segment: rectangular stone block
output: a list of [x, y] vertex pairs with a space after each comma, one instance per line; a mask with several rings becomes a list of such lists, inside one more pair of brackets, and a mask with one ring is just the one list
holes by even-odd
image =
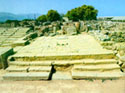
[[101, 71], [102, 72], [107, 71], [111, 71], [116, 70], [120, 71], [120, 66], [117, 64], [104, 64], [102, 65], [76, 65], [72, 68], [75, 70], [82, 71]]
[[50, 72], [36, 72], [38, 73], [34, 72], [36, 73], [6, 73], [3, 77], [4, 80], [15, 80], [19, 81], [30, 80], [48, 80], [50, 76]]
[[27, 72], [29, 68], [30, 67], [20, 67], [16, 66], [18, 67], [14, 66], [11, 66], [7, 68], [6, 71], [9, 72]]
[[39, 66], [34, 67], [30, 66], [32, 67], [29, 67], [28, 71], [31, 72], [51, 72], [52, 67], [50, 66], [43, 66], [37, 67]]
[[106, 72], [104, 73], [100, 72], [102, 73], [98, 72], [84, 72], [72, 71], [72, 78], [75, 79], [79, 79], [77, 80], [82, 79], [112, 79], [125, 78], [125, 73], [119, 72], [121, 71], [117, 72]]

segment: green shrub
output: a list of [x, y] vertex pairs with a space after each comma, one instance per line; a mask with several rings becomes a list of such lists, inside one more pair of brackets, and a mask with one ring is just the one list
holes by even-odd
[[38, 17], [37, 20], [37, 21], [46, 22], [47, 20], [47, 19], [46, 15], [42, 15]]
[[67, 14], [65, 16], [69, 18], [69, 19], [74, 21], [83, 20], [96, 20], [97, 16], [98, 10], [96, 10], [93, 6], [87, 5], [83, 5], [83, 6], [73, 9], [67, 12]]
[[60, 19], [60, 14], [55, 10], [49, 10], [47, 14], [47, 20], [52, 22], [53, 21], [61, 20]]

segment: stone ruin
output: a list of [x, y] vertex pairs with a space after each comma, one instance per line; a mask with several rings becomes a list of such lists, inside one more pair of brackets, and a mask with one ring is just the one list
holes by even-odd
[[125, 54], [125, 23], [123, 22], [115, 22], [107, 21], [109, 22], [105, 21], [107, 22], [100, 22], [101, 25], [101, 29], [96, 30], [92, 30], [88, 32], [95, 37], [100, 43], [104, 48], [115, 51], [116, 52], [118, 56], [117, 56], [120, 61], [118, 62], [120, 62], [119, 65], [121, 65], [124, 69], [125, 60], [124, 62]]
[[0, 47], [0, 69], [4, 69], [8, 67], [8, 63], [7, 60], [8, 56], [12, 55], [13, 53], [13, 49], [9, 47], [5, 47], [5, 48]]
[[[85, 21], [73, 22], [68, 20], [65, 22], [58, 21], [56, 22], [48, 22], [40, 23], [36, 24], [35, 22], [31, 22], [23, 23], [19, 27], [13, 28], [0, 28], [0, 46], [2, 51], [4, 47], [5, 48], [10, 47], [12, 48], [5, 49], [5, 51], [0, 54], [1, 58], [0, 59], [0, 67], [6, 69], [6, 74], [2, 76], [4, 80], [40, 80], [69, 79], [104, 79], [125, 78], [125, 46], [125, 23], [123, 22], [100, 21]], [[7, 55], [4, 58], [3, 55]]]

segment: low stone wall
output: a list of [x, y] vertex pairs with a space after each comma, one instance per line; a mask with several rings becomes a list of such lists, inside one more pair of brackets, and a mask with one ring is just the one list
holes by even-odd
[[36, 32], [32, 32], [34, 33], [31, 33], [27, 35], [22, 38], [21, 38], [16, 41], [12, 43], [11, 47], [24, 46], [30, 44], [30, 40], [34, 39], [34, 38], [38, 37], [38, 34]]
[[8, 67], [8, 63], [7, 61], [8, 55], [9, 57], [12, 53], [13, 55], [13, 48], [5, 47], [7, 48], [1, 47], [0, 48], [0, 69], [4, 68], [2, 69], [4, 69]]
[[19, 46], [24, 46], [29, 44], [29, 41], [28, 40], [24, 40], [20, 39], [16, 41], [11, 45], [13, 48]]
[[114, 31], [110, 33], [109, 36], [110, 37], [112, 41], [119, 42], [124, 42], [125, 40], [125, 32], [123, 31]]

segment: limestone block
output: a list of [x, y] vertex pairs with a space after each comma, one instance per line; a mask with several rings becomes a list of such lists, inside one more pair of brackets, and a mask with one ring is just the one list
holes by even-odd
[[30, 67], [29, 67], [28, 71], [31, 72], [51, 72], [52, 66], [40, 66], [34, 67], [36, 66], [32, 67], [34, 66]]
[[106, 65], [102, 64], [104, 65], [101, 64], [99, 65], [76, 65], [72, 68], [75, 70], [82, 71], [102, 71], [100, 72], [111, 71], [116, 70], [120, 71], [120, 66], [116, 64], [104, 64]]
[[55, 73], [54, 73], [52, 77], [52, 80], [72, 80], [72, 76], [71, 76], [70, 72], [59, 71]]
[[23, 67], [15, 66], [11, 66], [7, 68], [6, 71], [9, 72], [27, 72], [28, 71], [28, 67]]
[[72, 26], [70, 27], [68, 27], [66, 31], [68, 35], [73, 35], [77, 34], [77, 32], [76, 27]]
[[105, 73], [100, 72], [102, 73], [98, 72], [86, 72], [82, 73], [84, 72], [72, 71], [72, 78], [75, 79], [95, 79], [93, 78], [98, 79], [106, 79], [119, 78], [125, 78], [125, 73], [119, 72], [111, 72], [113, 73], [109, 72], [103, 72]]
[[13, 47], [20, 46], [24, 46], [30, 43], [28, 42], [30, 41], [24, 40], [20, 40], [22, 39], [18, 40], [12, 43], [14, 44], [10, 45]]
[[22, 72], [24, 73], [20, 72], [22, 73], [19, 72], [17, 73], [6, 73], [3, 77], [4, 80], [18, 80], [18, 81], [22, 80], [20, 81], [25, 80], [48, 80], [50, 76], [50, 72], [36, 72], [28, 73]]
[[125, 56], [121, 56], [120, 59], [122, 62], [125, 62]]

